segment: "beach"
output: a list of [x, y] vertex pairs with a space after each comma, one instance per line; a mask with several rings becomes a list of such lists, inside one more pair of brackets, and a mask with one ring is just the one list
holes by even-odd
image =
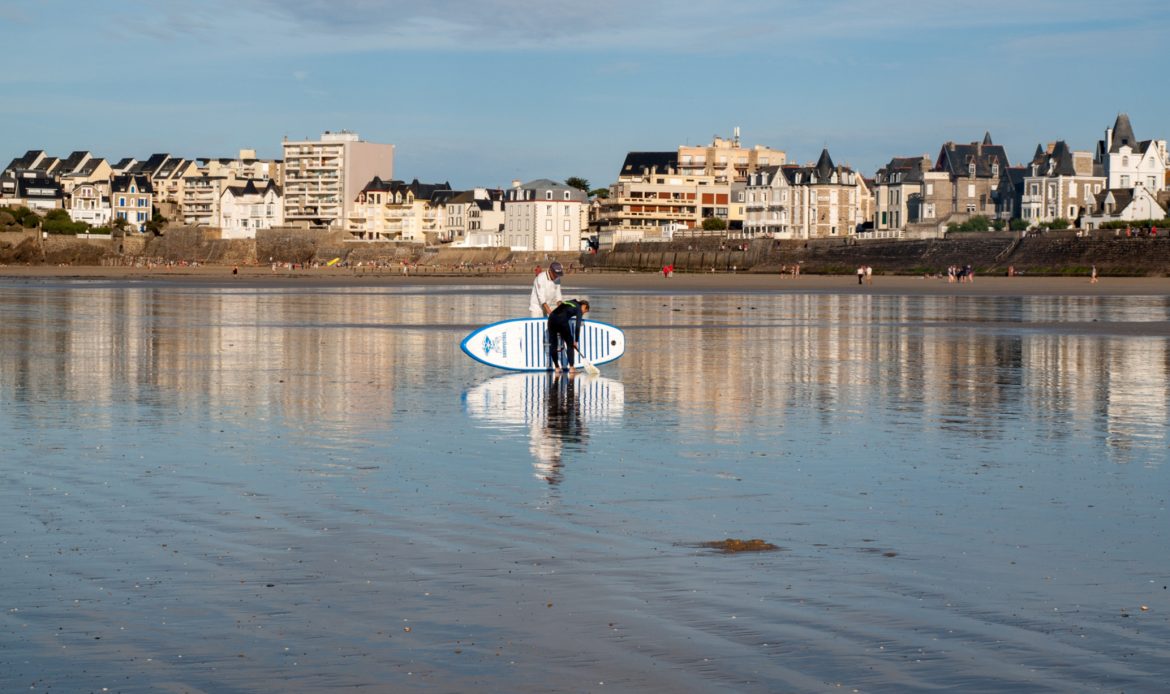
[[[567, 296], [578, 290], [622, 290], [644, 292], [756, 292], [763, 291], [828, 293], [984, 296], [1143, 296], [1170, 295], [1170, 277], [1103, 277], [1094, 285], [1088, 277], [977, 276], [971, 283], [948, 283], [945, 277], [874, 276], [872, 285], [858, 285], [855, 275], [826, 276], [804, 274], [798, 277], [768, 273], [677, 273], [667, 279], [658, 272], [577, 272], [568, 273], [562, 282], [562, 292]], [[95, 266], [11, 266], [0, 266], [0, 280], [99, 280], [105, 282], [170, 282], [236, 286], [454, 286], [531, 286], [532, 275], [524, 272], [495, 272], [419, 269], [405, 275], [398, 270], [373, 270], [324, 267], [294, 270], [261, 266], [185, 266], [144, 268]]]
[[1169, 309], [1161, 279], [978, 278], [971, 284], [882, 275], [859, 287], [854, 277], [581, 273], [565, 276], [564, 294], [595, 296], [596, 317], [626, 332], [627, 352], [595, 378], [500, 372], [468, 357], [459, 343], [477, 326], [526, 314], [531, 276], [358, 276], [346, 269], [211, 268], [0, 268], [0, 426], [10, 443], [0, 461], [0, 603], [0, 688], [77, 691], [674, 691], [1157, 691], [1170, 673], [1166, 502]]

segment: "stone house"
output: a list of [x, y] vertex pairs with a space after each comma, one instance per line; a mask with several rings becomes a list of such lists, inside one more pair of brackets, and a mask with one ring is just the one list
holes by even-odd
[[1062, 140], [1048, 145], [1046, 149], [1038, 145], [1035, 155], [1027, 168], [1029, 174], [1024, 178], [1020, 204], [1020, 218], [1032, 225], [1060, 218], [1073, 222], [1078, 221], [1084, 212], [1094, 206], [1095, 196], [1106, 186], [1100, 165], [1095, 163], [1093, 153], [1074, 151]]

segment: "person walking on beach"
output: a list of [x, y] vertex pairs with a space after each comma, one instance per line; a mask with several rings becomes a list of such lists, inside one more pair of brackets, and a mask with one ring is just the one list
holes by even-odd
[[537, 274], [533, 283], [530, 301], [530, 315], [534, 318], [542, 318], [550, 315], [562, 299], [560, 287], [561, 278], [564, 273], [562, 263], [554, 261], [546, 270]]
[[1098, 283], [1098, 271], [1094, 263], [1091, 267], [1091, 272], [1090, 283], [1094, 284]]
[[549, 345], [549, 357], [553, 372], [558, 375], [562, 371], [560, 357], [561, 341], [565, 343], [567, 360], [566, 369], [569, 374], [574, 374], [573, 361], [574, 353], [579, 354], [576, 338], [580, 331], [582, 321], [590, 309], [589, 300], [581, 299], [563, 301], [549, 314], [548, 321]]
[[867, 285], [872, 285], [872, 267], [867, 265], [865, 268], [865, 281]]
[[857, 278], [859, 286], [863, 284], [865, 274], [865, 270], [864, 266], [859, 266], [856, 271]]

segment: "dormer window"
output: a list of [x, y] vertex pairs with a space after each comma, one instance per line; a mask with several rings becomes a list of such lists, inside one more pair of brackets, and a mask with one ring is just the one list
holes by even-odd
[[991, 171], [993, 176], [998, 176], [999, 174], [999, 167], [998, 162], [993, 162]]
[[563, 192], [563, 196], [564, 200], [570, 200], [570, 191], [565, 191]]
[[976, 172], [976, 167], [974, 162], [970, 162], [972, 163], [969, 163], [968, 170], [969, 176], [975, 176]]
[[546, 192], [546, 199], [548, 200], [552, 200], [553, 196], [553, 192], [550, 190]]

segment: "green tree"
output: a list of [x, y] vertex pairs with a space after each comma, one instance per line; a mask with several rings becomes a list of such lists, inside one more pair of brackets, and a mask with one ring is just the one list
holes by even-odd
[[1012, 218], [1009, 223], [1009, 229], [1012, 231], [1022, 231], [1027, 229], [1029, 225], [1025, 220], [1018, 218]]
[[1071, 222], [1067, 219], [1059, 217], [1049, 222], [1049, 228], [1056, 230], [1068, 229], [1071, 225]]
[[590, 197], [596, 197], [602, 199], [608, 199], [610, 195], [610, 192], [608, 188], [597, 188], [589, 192]]
[[145, 225], [146, 230], [157, 236], [161, 235], [162, 231], [169, 222], [168, 218], [161, 214], [158, 210], [154, 210], [151, 218]]
[[710, 218], [703, 219], [702, 226], [703, 230], [708, 231], [722, 231], [727, 229], [727, 222], [721, 218], [715, 217]]
[[589, 181], [585, 178], [573, 176], [575, 177], [570, 177], [565, 180], [565, 185], [587, 192], [590, 190]]

